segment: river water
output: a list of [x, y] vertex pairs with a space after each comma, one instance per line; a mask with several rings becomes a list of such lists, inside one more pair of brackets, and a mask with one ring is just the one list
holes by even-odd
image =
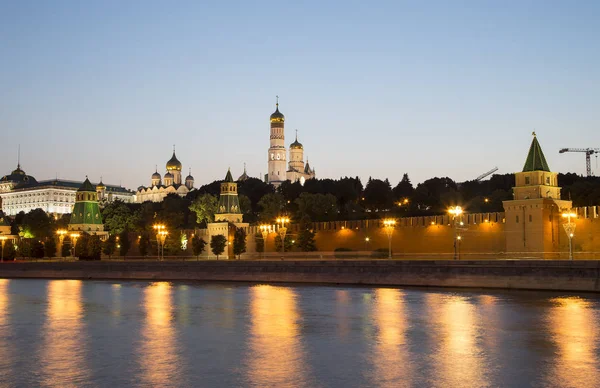
[[71, 280], [0, 280], [0, 386], [5, 387], [122, 387], [429, 387], [532, 387], [599, 387], [600, 297], [589, 294], [320, 286], [85, 281]]

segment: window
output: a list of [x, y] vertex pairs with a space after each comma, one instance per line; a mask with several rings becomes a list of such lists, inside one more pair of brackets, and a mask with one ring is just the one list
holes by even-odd
[[519, 223], [519, 217], [517, 214], [516, 219], [516, 223]]
[[550, 185], [550, 177], [546, 177], [546, 184], [549, 185]]
[[532, 222], [532, 215], [529, 215], [529, 222]]
[[528, 185], [530, 184], [530, 177], [525, 177], [525, 184]]

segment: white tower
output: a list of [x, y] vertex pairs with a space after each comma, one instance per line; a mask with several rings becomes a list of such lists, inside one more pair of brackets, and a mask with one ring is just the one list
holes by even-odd
[[286, 173], [287, 169], [286, 162], [286, 151], [284, 137], [284, 125], [285, 117], [278, 109], [278, 95], [277, 97], [276, 110], [270, 117], [270, 146], [268, 154], [268, 183], [278, 186], [287, 179]]

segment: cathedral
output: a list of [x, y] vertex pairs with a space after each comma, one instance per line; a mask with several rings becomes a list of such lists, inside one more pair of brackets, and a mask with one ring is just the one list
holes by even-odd
[[149, 187], [140, 186], [136, 193], [136, 203], [142, 203], [147, 201], [158, 202], [162, 202], [165, 197], [169, 194], [176, 194], [181, 197], [185, 197], [189, 191], [193, 190], [194, 179], [191, 175], [191, 169], [189, 175], [185, 178], [185, 182], [182, 181], [182, 165], [175, 155], [175, 149], [173, 149], [173, 154], [171, 158], [166, 164], [167, 171], [163, 177], [156, 169], [154, 174], [151, 177], [151, 183]]
[[282, 182], [287, 180], [293, 182], [299, 181], [302, 185], [308, 179], [315, 178], [315, 170], [311, 168], [308, 162], [304, 163], [304, 149], [302, 144], [298, 141], [297, 132], [295, 141], [290, 144], [289, 159], [289, 164], [285, 145], [284, 132], [284, 127], [285, 117], [278, 109], [279, 104], [277, 100], [276, 106], [276, 110], [270, 117], [270, 147], [268, 153], [268, 173], [265, 177], [265, 181], [275, 186], [279, 186]]

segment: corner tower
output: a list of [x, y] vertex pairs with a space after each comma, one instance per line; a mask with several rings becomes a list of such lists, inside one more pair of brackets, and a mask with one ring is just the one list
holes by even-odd
[[278, 186], [287, 179], [286, 174], [286, 152], [284, 134], [284, 128], [285, 116], [278, 110], [278, 98], [277, 96], [276, 110], [270, 117], [270, 147], [268, 153], [268, 170], [267, 179], [268, 183]]
[[86, 179], [76, 193], [76, 200], [68, 227], [68, 231], [79, 231], [94, 235], [105, 235], [102, 219], [99, 206], [96, 187], [92, 185], [87, 176]]
[[522, 172], [515, 173], [515, 186], [513, 190], [513, 200], [503, 201], [505, 212], [505, 227], [506, 253], [533, 253], [538, 257], [547, 258], [555, 256], [558, 252], [558, 241], [561, 230], [560, 223], [561, 212], [572, 208], [572, 202], [560, 199], [560, 188], [557, 181], [557, 173], [551, 172], [534, 131], [528, 155]]

